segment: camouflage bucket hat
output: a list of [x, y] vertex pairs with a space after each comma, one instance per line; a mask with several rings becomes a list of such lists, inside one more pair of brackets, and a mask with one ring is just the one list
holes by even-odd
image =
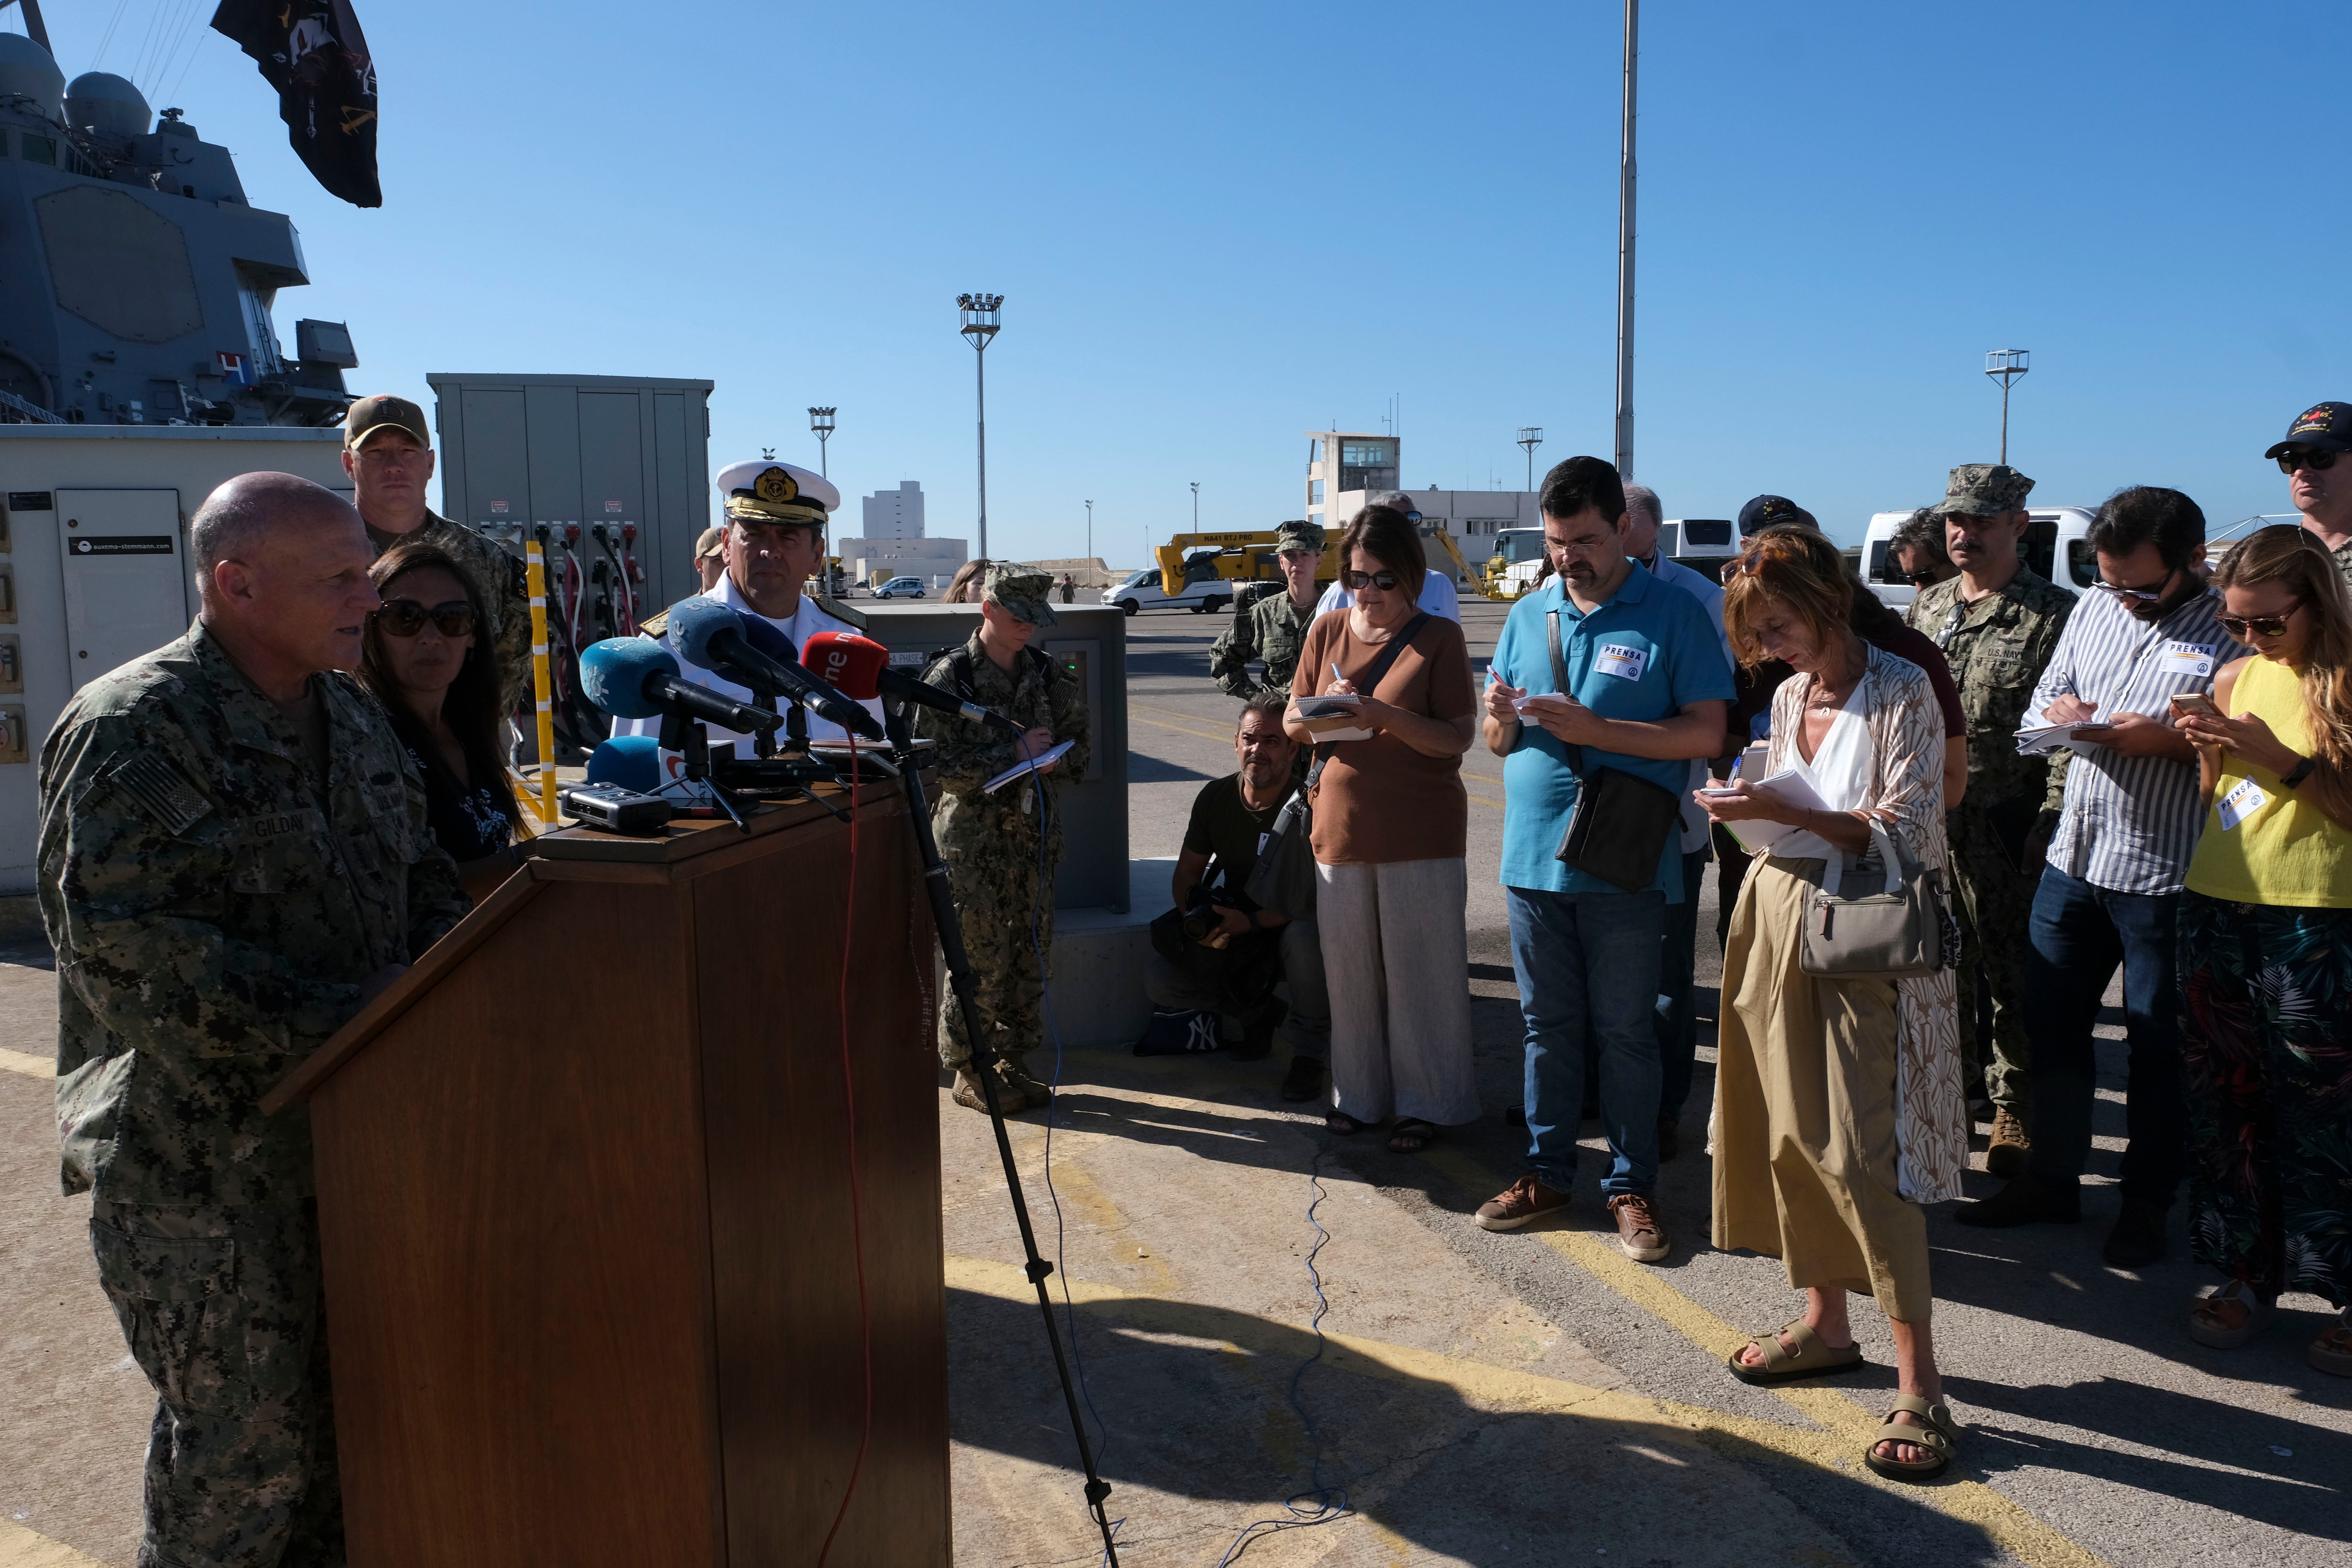
[[1276, 550], [1277, 553], [1297, 551], [1312, 551], [1319, 555], [1326, 547], [1324, 530], [1311, 521], [1295, 520], [1283, 521], [1276, 528]]
[[1967, 464], [1951, 468], [1945, 500], [1931, 510], [1938, 516], [1958, 512], [1977, 515], [1997, 515], [2022, 508], [2035, 482], [2006, 465]]
[[982, 598], [995, 603], [1021, 619], [1042, 629], [1058, 625], [1058, 620], [1048, 602], [1055, 580], [1047, 574], [1015, 565], [991, 565], [984, 575]]

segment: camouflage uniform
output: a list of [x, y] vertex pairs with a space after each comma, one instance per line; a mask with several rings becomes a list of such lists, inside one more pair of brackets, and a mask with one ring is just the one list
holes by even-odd
[[[1948, 814], [1948, 831], [1964, 951], [1958, 981], [1958, 1024], [1964, 1056], [1977, 1057], [1976, 979], [1980, 964], [1991, 1002], [1991, 1057], [1982, 1067], [1988, 1098], [2023, 1121], [2031, 1114], [2029, 1058], [2018, 1006], [2021, 963], [2041, 863], [2019, 870], [1994, 824], [1997, 818], [2032, 839], [2039, 813], [2063, 800], [2063, 767], [2017, 753], [2015, 737], [2074, 602], [2073, 596], [2023, 565], [2002, 589], [1962, 607], [1958, 577], [1920, 591], [1906, 614], [1909, 624], [1942, 646], [1968, 721], [1968, 783], [1961, 805]], [[1970, 464], [1955, 469], [1945, 510], [2004, 511], [2021, 506], [2032, 482], [2006, 468]]]
[[307, 1110], [264, 1117], [260, 1098], [357, 1010], [361, 982], [385, 965], [408, 962], [465, 912], [454, 864], [427, 831], [424, 792], [383, 711], [347, 676], [314, 676], [327, 729], [329, 777], [320, 780], [299, 730], [252, 686], [203, 627], [84, 687], [50, 732], [40, 759], [39, 899], [60, 976], [56, 1100], [65, 1192], [94, 1191], [91, 1234], [100, 1277], [131, 1352], [159, 1394], [146, 1466], [142, 1565], [341, 1563], [341, 1544]]
[[396, 544], [414, 542], [440, 548], [462, 563], [483, 604], [488, 619], [488, 634], [500, 663], [505, 709], [510, 712], [531, 689], [531, 646], [527, 571], [523, 560], [478, 531], [428, 510], [419, 527], [404, 534], [388, 534], [371, 526], [368, 531], [379, 555]]
[[[917, 710], [917, 732], [938, 742], [931, 755], [940, 786], [932, 821], [975, 979], [979, 1014], [993, 1050], [1014, 1062], [1042, 1042], [1044, 975], [1036, 955], [1052, 952], [1055, 874], [1060, 851], [1058, 797], [1061, 783], [1082, 775], [1090, 753], [1088, 717], [1081, 687], [1062, 664], [1026, 647], [1009, 674], [996, 666], [975, 634], [961, 651], [932, 662], [923, 679], [1029, 728], [1042, 727], [1076, 744], [1045, 777], [1044, 802], [1031, 780], [1014, 781], [990, 796], [982, 785], [1018, 760], [1013, 738], [979, 724], [926, 708]], [[1056, 622], [1046, 602], [1050, 578], [991, 567], [984, 595], [1044, 630]], [[972, 1054], [960, 1007], [950, 992], [942, 997], [941, 1061], [950, 1068], [961, 1067]], [[958, 665], [968, 670], [969, 689], [958, 689]]]
[[[1262, 697], [1286, 699], [1307, 629], [1315, 617], [1312, 603], [1303, 613], [1290, 601], [1286, 583], [1277, 582], [1253, 596], [1245, 588], [1237, 593], [1232, 623], [1210, 650], [1210, 677], [1223, 691], [1244, 701]], [[1323, 530], [1307, 521], [1289, 521], [1276, 531], [1276, 553], [1301, 550], [1324, 551]], [[1266, 670], [1262, 681], [1250, 676], [1248, 664], [1262, 658]]]

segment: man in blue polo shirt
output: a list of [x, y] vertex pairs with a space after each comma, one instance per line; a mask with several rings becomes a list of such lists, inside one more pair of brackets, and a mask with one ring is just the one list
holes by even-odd
[[[1613, 1159], [1601, 1185], [1628, 1257], [1654, 1263], [1670, 1251], [1671, 1238], [1654, 1206], [1662, 1064], [1653, 1017], [1666, 910], [1685, 898], [1679, 834], [1666, 832], [1650, 886], [1629, 892], [1555, 858], [1580, 790], [1580, 773], [1614, 767], [1681, 796], [1688, 787], [1689, 762], [1718, 751], [1733, 682], [1717, 628], [1696, 596], [1664, 585], [1628, 556], [1624, 490], [1615, 468], [1596, 458], [1574, 457], [1546, 475], [1539, 503], [1554, 581], [1514, 605], [1491, 661], [1483, 729], [1488, 748], [1505, 758], [1506, 807], [1501, 863], [1525, 1033], [1528, 1173], [1476, 1213], [1487, 1230], [1513, 1229], [1569, 1203], [1587, 1052], [1601, 1053], [1601, 1113]], [[1556, 615], [1563, 681], [1555, 678], [1550, 633]]]

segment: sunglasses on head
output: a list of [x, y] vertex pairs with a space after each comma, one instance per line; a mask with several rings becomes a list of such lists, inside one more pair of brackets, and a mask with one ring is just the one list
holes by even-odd
[[2299, 602], [2284, 615], [2271, 616], [2242, 617], [2224, 616], [2217, 617], [2220, 625], [2235, 639], [2242, 643], [2252, 635], [2270, 638], [2284, 637], [2292, 617], [2304, 605]]
[[384, 603], [373, 616], [388, 634], [404, 638], [417, 635], [429, 619], [445, 637], [455, 639], [471, 635], [476, 625], [476, 613], [470, 602], [455, 600], [428, 608], [416, 600], [404, 598]]
[[1359, 590], [1371, 585], [1384, 592], [1394, 591], [1402, 581], [1395, 572], [1382, 571], [1368, 574], [1351, 570], [1341, 573], [1343, 585], [1351, 590]]
[[2290, 449], [2280, 454], [2276, 459], [2279, 468], [2283, 473], [2292, 475], [2298, 468], [2308, 468], [2316, 471], [2327, 469], [2333, 466], [2338, 455], [2336, 451], [2320, 449]]

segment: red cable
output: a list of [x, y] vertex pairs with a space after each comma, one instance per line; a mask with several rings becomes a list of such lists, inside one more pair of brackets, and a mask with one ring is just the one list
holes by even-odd
[[853, 1246], [859, 1300], [864, 1398], [860, 1440], [849, 1480], [817, 1560], [822, 1568], [843, 1521], [856, 1489], [870, 1439], [873, 1410], [871, 1320], [863, 1260], [861, 1200], [857, 1166], [856, 1117], [850, 1038], [849, 994], [858, 846], [858, 773], [856, 739], [850, 737], [849, 895], [844, 921], [844, 952], [839, 991], [841, 1016], [841, 1051], [847, 1112], [847, 1156], [852, 1204]]

